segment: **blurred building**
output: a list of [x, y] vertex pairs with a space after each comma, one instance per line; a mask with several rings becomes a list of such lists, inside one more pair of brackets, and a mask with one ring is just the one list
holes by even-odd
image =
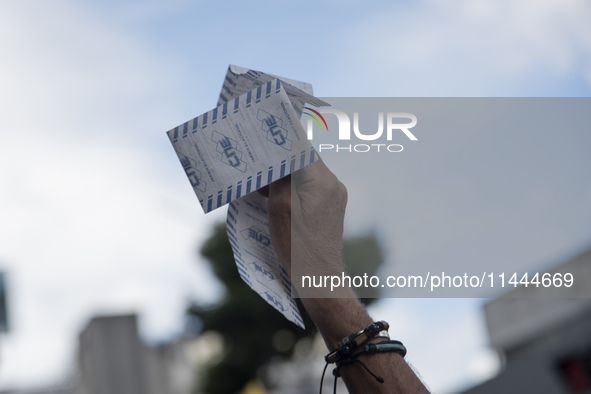
[[553, 288], [550, 299], [547, 294], [542, 298], [541, 291], [545, 289], [530, 286], [517, 288], [505, 295], [486, 304], [484, 308], [491, 345], [498, 350], [504, 360], [502, 371], [498, 376], [478, 386], [464, 392], [464, 394], [528, 393], [545, 394], [591, 393], [591, 250], [547, 272], [554, 273], [571, 273], [574, 279], [572, 287]]
[[142, 394], [147, 392], [149, 374], [147, 356], [149, 352], [142, 344], [137, 333], [137, 318], [133, 315], [126, 316], [116, 316], [93, 318], [80, 335], [79, 340], [78, 367], [80, 388], [84, 388], [84, 392], [90, 394]]
[[194, 387], [196, 370], [189, 356], [189, 341], [184, 339], [154, 347], [149, 347], [142, 343], [139, 337], [136, 314], [135, 315], [114, 316], [98, 317], [91, 320], [79, 336], [78, 367], [72, 382], [75, 389], [72, 394], [189, 394]]
[[35, 390], [4, 391], [0, 394], [190, 394], [194, 388], [196, 383], [197, 358], [190, 356], [199, 351], [198, 340], [182, 338], [176, 341], [157, 346], [147, 346], [139, 338], [136, 315], [98, 317], [92, 318], [79, 336], [79, 346], [74, 371], [64, 384], [57, 387]]

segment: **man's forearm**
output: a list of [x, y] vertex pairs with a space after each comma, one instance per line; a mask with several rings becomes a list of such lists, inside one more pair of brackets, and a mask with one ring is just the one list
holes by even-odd
[[[372, 320], [351, 289], [342, 287], [327, 294], [327, 288], [303, 287], [302, 275], [339, 275], [343, 269], [341, 262], [343, 227], [347, 196], [346, 188], [320, 160], [309, 167], [271, 184], [268, 190], [269, 227], [274, 248], [285, 270], [289, 273], [307, 311], [322, 335], [330, 351], [337, 349], [339, 341], [368, 327]], [[374, 374], [383, 378], [383, 384], [379, 382], [358, 363], [342, 366], [341, 373], [350, 393], [429, 393], [398, 353], [360, 354], [357, 360], [364, 363]], [[374, 343], [385, 339], [373, 338]], [[342, 298], [319, 298], [325, 296]]]
[[354, 332], [356, 332], [368, 326], [372, 321], [369, 315], [356, 298], [302, 298], [302, 302], [306, 310], [314, 322], [322, 336], [328, 349], [331, 351], [337, 348], [338, 341]]
[[[344, 366], [340, 369], [340, 373], [350, 393], [428, 393], [428, 391], [402, 357], [395, 352], [370, 355], [361, 355], [358, 359], [366, 365], [375, 375], [383, 378], [384, 382], [380, 383], [357, 363]], [[356, 298], [303, 298], [302, 301], [310, 316], [318, 328], [330, 352], [336, 349], [340, 340], [349, 335], [364, 329], [370, 325], [373, 321], [365, 309]], [[380, 338], [376, 338], [371, 341], [375, 343], [385, 340]]]

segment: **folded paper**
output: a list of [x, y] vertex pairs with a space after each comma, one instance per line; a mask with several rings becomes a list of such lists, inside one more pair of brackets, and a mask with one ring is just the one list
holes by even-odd
[[267, 199], [255, 191], [316, 161], [318, 156], [312, 147], [300, 122], [302, 109], [306, 103], [316, 106], [324, 106], [328, 104], [314, 97], [311, 84], [305, 83], [231, 65], [228, 70], [218, 102], [217, 107], [168, 131], [168, 136], [205, 213], [228, 204], [227, 230], [239, 274], [246, 283], [272, 306], [297, 325], [305, 327], [291, 295], [291, 285], [288, 275], [283, 269], [271, 244], [268, 225]]

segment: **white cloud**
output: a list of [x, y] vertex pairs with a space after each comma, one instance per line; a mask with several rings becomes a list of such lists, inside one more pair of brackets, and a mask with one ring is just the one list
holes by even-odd
[[[222, 219], [223, 211], [205, 219], [163, 132], [180, 116], [173, 103], [158, 101], [159, 91], [181, 87], [175, 72], [178, 66], [153, 55], [136, 39], [122, 28], [76, 3], [63, 1], [49, 3], [24, 1], [3, 5], [0, 14], [0, 44], [6, 51], [0, 64], [0, 94], [2, 142], [0, 148], [0, 261], [9, 274], [11, 318], [13, 331], [3, 339], [0, 386], [33, 385], [60, 378], [72, 362], [77, 334], [86, 320], [94, 314], [136, 311], [142, 314], [142, 332], [152, 338], [172, 335], [179, 330], [188, 298], [212, 299], [220, 291], [207, 268], [197, 264], [197, 245], [207, 236], [213, 221]], [[157, 151], [169, 149], [168, 156]]]
[[[351, 61], [357, 65], [358, 87], [352, 83], [340, 84], [336, 82], [350, 79], [335, 70], [330, 80], [344, 93], [366, 95], [403, 96], [407, 95], [420, 96], [463, 96], [513, 95], [544, 94], [552, 95], [569, 94], [553, 82], [587, 74], [591, 68], [591, 27], [587, 17], [591, 11], [591, 5], [584, 0], [502, 1], [485, 0], [445, 2], [425, 0], [409, 8], [397, 4], [351, 26], [348, 35], [334, 42], [339, 46], [339, 51], [352, 53]], [[350, 73], [353, 66], [345, 68]]]

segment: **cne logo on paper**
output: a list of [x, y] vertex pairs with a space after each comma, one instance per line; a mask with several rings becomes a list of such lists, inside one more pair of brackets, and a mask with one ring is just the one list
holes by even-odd
[[217, 143], [216, 148], [217, 152], [221, 153], [221, 161], [226, 164], [242, 172], [246, 171], [247, 166], [246, 162], [242, 161], [242, 152], [237, 149], [237, 142], [231, 138], [228, 137], [214, 130], [213, 129], [212, 136], [212, 141]]
[[271, 245], [271, 241], [270, 237], [266, 232], [255, 226], [252, 226], [248, 228], [241, 231], [241, 233], [244, 239], [248, 240], [254, 245], [258, 245], [263, 247], [267, 247]]
[[[320, 143], [318, 152], [331, 151], [339, 153], [344, 152], [352, 153], [381, 152], [399, 153], [403, 151], [403, 145], [396, 143], [392, 143], [394, 136], [404, 136], [411, 141], [418, 141], [416, 137], [410, 130], [417, 125], [417, 118], [414, 114], [403, 112], [377, 112], [377, 131], [370, 132], [366, 130], [361, 130], [359, 124], [359, 112], [353, 112], [353, 123], [346, 112], [332, 108], [324, 108], [317, 110], [307, 107], [303, 108], [314, 113], [302, 112], [310, 117], [307, 121], [307, 136], [309, 141], [314, 139], [314, 120], [322, 132], [325, 127], [328, 132], [328, 125], [322, 114], [334, 114], [338, 123], [338, 129], [337, 133], [338, 143]], [[359, 139], [365, 143], [345, 143]]]
[[180, 161], [191, 184], [194, 188], [204, 193], [206, 189], [206, 182], [202, 180], [202, 175], [201, 171], [197, 170], [196, 166], [196, 162], [185, 155], [180, 155]]
[[286, 310], [280, 298], [277, 294], [271, 294], [270, 290], [259, 294], [264, 298], [265, 298], [268, 303], [274, 306], [280, 311], [282, 312]]
[[261, 127], [263, 131], [267, 133], [266, 138], [269, 141], [291, 152], [292, 141], [288, 137], [288, 130], [282, 127], [283, 125], [283, 120], [274, 116], [271, 114], [261, 109], [259, 109], [257, 113], [257, 120], [261, 121], [262, 123]]
[[249, 265], [258, 276], [267, 281], [271, 281], [275, 279], [275, 277], [272, 272], [261, 265], [260, 265], [255, 262], [253, 262], [249, 264]]

